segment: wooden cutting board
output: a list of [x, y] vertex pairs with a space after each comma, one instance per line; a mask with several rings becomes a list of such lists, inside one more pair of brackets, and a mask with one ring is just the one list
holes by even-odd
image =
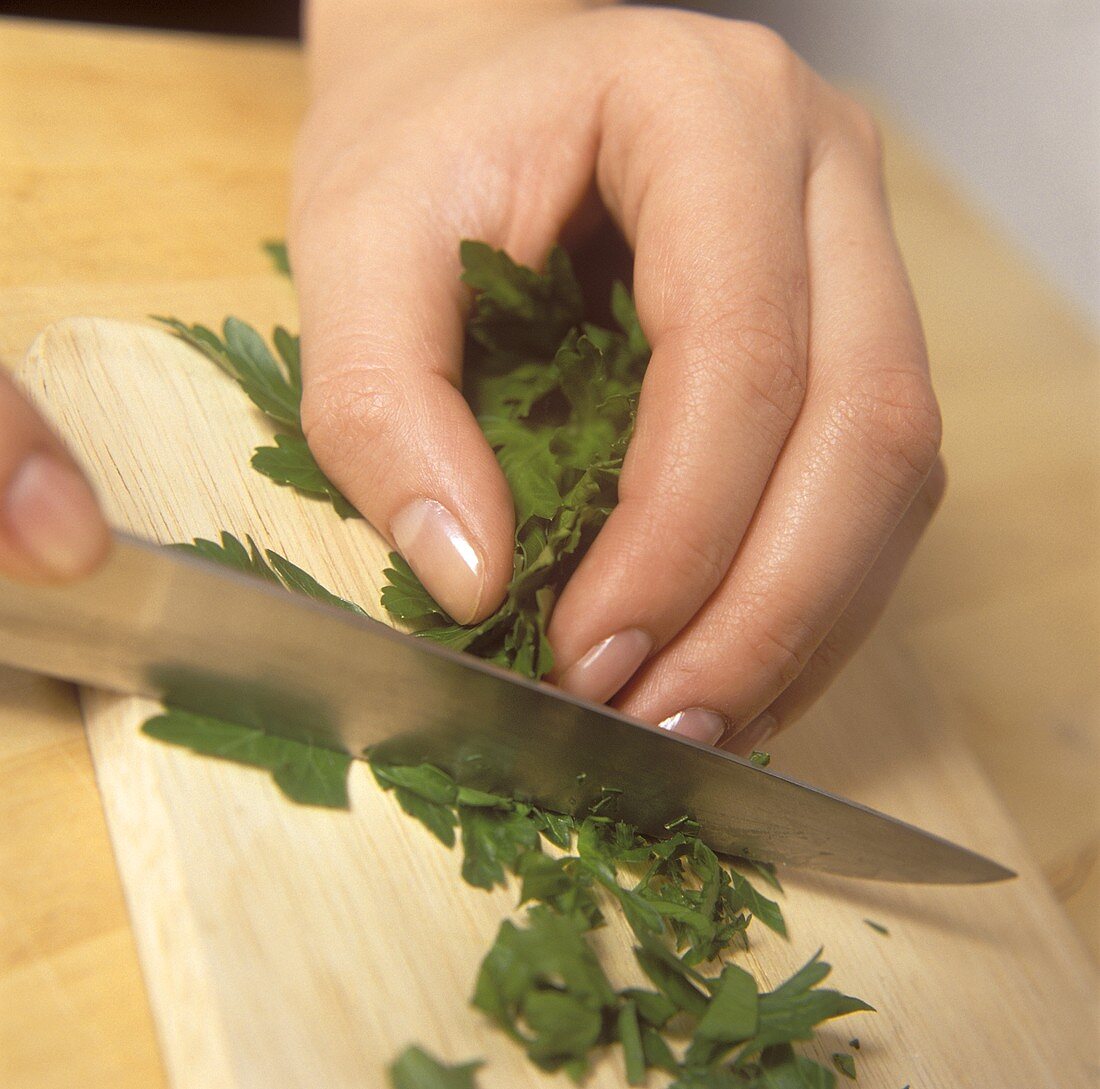
[[[95, 766], [166, 1064], [175, 1089], [336, 1089], [383, 1086], [385, 1064], [412, 1041], [451, 1061], [483, 1057], [486, 1089], [568, 1083], [535, 1073], [517, 1050], [466, 1004], [481, 957], [516, 898], [514, 889], [486, 894], [459, 881], [458, 861], [375, 787], [364, 766], [353, 768], [351, 813], [298, 808], [281, 797], [265, 774], [193, 755], [142, 737], [138, 726], [156, 707], [138, 699], [83, 692], [82, 701]], [[868, 1000], [880, 1010], [836, 1022], [822, 1033], [819, 1059], [860, 1037], [860, 1085], [886, 1089], [976, 1086], [1067, 1089], [1091, 1084], [1097, 1070], [1093, 1031], [1095, 976], [1085, 952], [973, 761], [930, 700], [927, 688], [897, 649], [881, 638], [864, 650], [809, 722], [773, 748], [779, 767], [958, 839], [1018, 869], [1013, 883], [979, 888], [904, 888], [788, 872], [785, 902], [792, 942], [759, 933], [746, 964], [772, 985], [824, 943], [837, 986]], [[371, 606], [377, 601], [384, 550], [375, 533], [252, 473], [248, 456], [271, 433], [235, 386], [193, 351], [158, 329], [93, 318], [54, 324], [40, 336], [19, 371], [20, 381], [88, 468], [116, 525], [167, 543], [230, 530], [283, 553], [337, 592]], [[628, 934], [612, 926], [599, 935], [617, 981], [636, 978]], [[614, 1058], [601, 1063], [588, 1084], [596, 1088], [624, 1084]], [[889, 937], [867, 927], [865, 917], [887, 925]]]

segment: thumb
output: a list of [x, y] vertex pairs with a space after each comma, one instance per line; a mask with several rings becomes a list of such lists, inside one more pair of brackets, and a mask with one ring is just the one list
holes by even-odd
[[436, 600], [460, 624], [483, 619], [500, 603], [512, 572], [514, 514], [511, 493], [491, 450], [460, 390], [466, 293], [459, 280], [458, 238], [433, 237], [414, 207], [403, 216], [392, 200], [365, 200], [360, 193], [350, 209], [346, 202], [311, 201], [300, 211], [292, 240], [293, 262], [299, 286], [303, 358], [302, 427], [319, 466], [371, 523], [401, 553]]
[[7, 378], [0, 371], [0, 574], [33, 581], [65, 580], [89, 573], [106, 557], [110, 542], [109, 532], [90, 487], [62, 445]]

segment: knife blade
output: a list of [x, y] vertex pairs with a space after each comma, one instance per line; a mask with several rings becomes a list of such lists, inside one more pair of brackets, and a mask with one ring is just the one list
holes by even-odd
[[581, 813], [608, 790], [619, 791], [618, 816], [655, 835], [684, 814], [699, 822], [702, 837], [718, 852], [867, 878], [930, 883], [988, 882], [1015, 876], [998, 863], [889, 816], [716, 749], [682, 738], [469, 656], [396, 631], [383, 623], [324, 604], [208, 561], [118, 534], [109, 562], [92, 577], [66, 586], [25, 585], [0, 578], [0, 662], [95, 687], [153, 697], [168, 704], [363, 757], [368, 750], [391, 762], [431, 762], [449, 771], [460, 783], [514, 795], [558, 812]]

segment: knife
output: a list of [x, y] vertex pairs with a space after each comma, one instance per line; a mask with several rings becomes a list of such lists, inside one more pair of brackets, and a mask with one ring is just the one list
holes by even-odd
[[618, 792], [617, 816], [654, 835], [685, 814], [700, 824], [700, 834], [715, 851], [864, 878], [931, 883], [989, 882], [1014, 876], [1012, 870], [906, 823], [716, 749], [682, 738], [467, 655], [396, 631], [383, 623], [299, 595], [217, 564], [119, 534], [107, 564], [88, 579], [62, 586], [20, 584], [0, 578], [0, 663], [114, 691], [151, 696], [167, 704], [363, 757], [368, 751], [392, 762], [437, 764], [464, 784], [518, 796], [548, 809], [581, 813], [608, 791]]

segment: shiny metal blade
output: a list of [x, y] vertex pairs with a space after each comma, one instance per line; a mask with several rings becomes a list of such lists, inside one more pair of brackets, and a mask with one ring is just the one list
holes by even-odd
[[509, 792], [555, 810], [579, 813], [608, 790], [619, 791], [616, 814], [654, 834], [685, 813], [700, 823], [704, 839], [717, 851], [855, 876], [899, 881], [957, 883], [991, 881], [1013, 876], [1005, 867], [917, 828], [725, 753], [680, 738], [448, 649], [397, 632], [381, 624], [193, 557], [120, 536], [107, 566], [91, 578], [67, 587], [33, 587], [0, 580], [0, 662], [102, 688], [153, 696], [170, 704], [360, 755], [370, 748], [392, 760], [434, 762], [468, 785]]

